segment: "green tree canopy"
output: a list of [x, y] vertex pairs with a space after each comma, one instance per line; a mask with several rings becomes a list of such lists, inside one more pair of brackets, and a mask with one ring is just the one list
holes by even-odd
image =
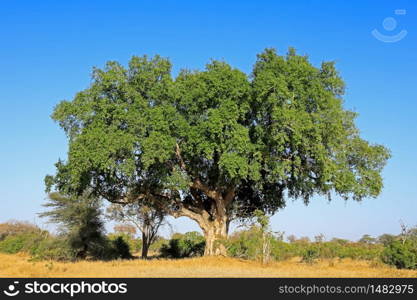
[[204, 70], [195, 71], [183, 70], [173, 79], [169, 60], [159, 57], [132, 57], [127, 68], [116, 62], [109, 62], [104, 69], [94, 69], [91, 86], [77, 94], [72, 101], [63, 101], [56, 106], [52, 116], [66, 132], [69, 138], [68, 159], [58, 162], [56, 175], [46, 177], [46, 186], [68, 194], [79, 194], [88, 189], [98, 196], [115, 203], [126, 203], [143, 199], [153, 201], [173, 216], [187, 216], [199, 223], [206, 237], [206, 254], [216, 254], [224, 252], [214, 242], [227, 236], [228, 223], [234, 218], [250, 217], [256, 209], [272, 214], [284, 206], [287, 199], [301, 198], [307, 204], [314, 194], [326, 195], [337, 194], [346, 199], [351, 198], [359, 201], [366, 197], [376, 197], [382, 189], [381, 171], [389, 156], [388, 150], [380, 145], [371, 144], [361, 138], [354, 122], [356, 114], [343, 108], [344, 83], [332, 62], [325, 62], [318, 68], [310, 63], [308, 57], [297, 55], [293, 49], [283, 56], [272, 49], [267, 49], [258, 56], [250, 77], [222, 61], [211, 61]]

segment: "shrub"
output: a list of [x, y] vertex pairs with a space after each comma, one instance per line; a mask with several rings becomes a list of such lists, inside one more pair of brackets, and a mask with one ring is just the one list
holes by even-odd
[[382, 245], [365, 244], [359, 243], [354, 243], [350, 242], [339, 246], [336, 249], [336, 256], [342, 258], [363, 259], [368, 260], [378, 259], [383, 249]]
[[263, 246], [265, 242], [269, 249], [267, 253], [267, 256], [275, 260], [280, 260], [287, 257], [289, 244], [283, 242], [281, 238], [274, 237], [272, 233], [263, 231], [261, 226], [253, 225], [249, 229], [240, 231], [235, 233], [229, 237], [225, 244], [229, 255], [233, 257], [256, 260], [263, 260], [265, 259], [263, 251]]
[[[288, 259], [292, 257], [301, 257], [303, 262], [308, 262], [320, 258], [328, 259], [337, 257], [342, 258], [362, 259], [371, 260], [378, 259], [383, 249], [383, 245], [377, 244], [351, 243], [347, 240], [335, 239], [329, 242], [310, 242], [305, 238], [298, 239], [294, 238], [290, 238], [291, 242], [286, 244], [281, 238], [274, 236], [270, 236], [271, 258], [276, 261]], [[240, 231], [230, 236], [227, 242], [228, 255], [234, 257], [259, 260], [262, 253], [262, 235], [258, 227], [254, 226], [246, 230]]]
[[120, 238], [128, 245], [130, 253], [131, 252], [137, 252], [141, 250], [141, 241], [142, 240], [133, 238], [132, 236], [126, 233], [112, 233], [107, 236], [111, 241], [115, 241], [116, 239]]
[[35, 247], [42, 241], [43, 237], [37, 233], [22, 233], [24, 234], [13, 235], [7, 236], [4, 240], [0, 242], [0, 252], [2, 252], [10, 254], [14, 254], [20, 252], [30, 252]]
[[234, 257], [246, 259], [253, 259], [255, 260], [260, 259], [262, 248], [262, 235], [260, 230], [258, 226], [253, 226], [249, 229], [240, 231], [231, 236], [226, 243], [226, 247], [229, 255]]
[[[169, 239], [167, 239], [159, 236], [155, 239], [154, 243], [152, 243], [149, 249], [149, 250], [154, 252], [158, 252], [160, 253], [162, 248], [165, 247], [167, 247], [169, 244]], [[139, 244], [140, 248], [139, 250], [141, 250], [142, 245], [141, 240], [139, 240]]]
[[302, 262], [305, 263], [311, 264], [315, 263], [317, 258], [319, 258], [319, 252], [317, 248], [311, 246], [305, 250], [302, 256]]
[[0, 242], [0, 252], [11, 254], [14, 254], [20, 252], [25, 252], [31, 255], [35, 259], [73, 260], [74, 258], [74, 252], [71, 251], [66, 240], [60, 237], [51, 236], [47, 231], [39, 231], [37, 232], [27, 233], [23, 233], [12, 236], [9, 236]]
[[196, 232], [188, 232], [184, 234], [174, 234], [167, 244], [162, 245], [161, 250], [161, 255], [164, 257], [177, 258], [181, 258], [198, 256], [202, 256], [204, 253], [205, 242], [204, 238], [200, 233]]
[[18, 221], [11, 221], [4, 223], [0, 224], [0, 241], [4, 240], [6, 237], [10, 236], [14, 236], [19, 234], [28, 233], [32, 233], [40, 231], [40, 229], [35, 225], [28, 222]]
[[391, 243], [386, 247], [382, 253], [381, 257], [382, 261], [388, 264], [393, 265], [400, 269], [417, 269], [417, 243], [407, 240], [403, 243], [397, 240]]
[[8, 253], [9, 254], [14, 254], [19, 252], [23, 250], [25, 243], [25, 239], [21, 236], [9, 236], [4, 239], [4, 240], [0, 242], [0, 252]]
[[338, 238], [333, 238], [331, 241], [331, 242], [336, 243], [341, 245], [345, 245], [349, 243], [349, 240]]
[[[24, 252], [31, 255], [34, 260], [48, 260], [71, 261], [77, 259], [77, 253], [70, 244], [72, 241], [63, 236], [54, 237], [45, 231], [37, 231], [39, 232], [28, 233], [24, 233], [6, 237], [3, 241], [0, 241], [0, 252], [11, 254], [15, 254], [20, 252]], [[121, 237], [118, 237], [113, 240], [105, 239], [98, 244], [91, 247], [90, 251], [95, 251], [90, 258], [111, 259], [128, 258], [132, 257], [130, 253], [129, 246]]]
[[110, 257], [110, 259], [119, 258], [124, 259], [128, 259], [132, 258], [129, 245], [123, 238], [122, 236], [118, 236], [118, 237], [111, 241], [112, 251], [113, 249], [112, 257]]
[[394, 235], [390, 234], [382, 234], [377, 238], [377, 242], [385, 246], [387, 246], [393, 242], [393, 241], [397, 239], [398, 238]]
[[70, 261], [75, 260], [75, 252], [71, 250], [67, 242], [64, 238], [60, 237], [51, 237], [41, 241], [41, 242], [37, 247], [33, 247], [30, 253], [34, 259], [39, 260], [51, 260], [66, 261]]
[[287, 243], [280, 240], [273, 239], [271, 243], [271, 258], [277, 261], [285, 260], [295, 256], [299, 256], [299, 251], [297, 245], [291, 243]]

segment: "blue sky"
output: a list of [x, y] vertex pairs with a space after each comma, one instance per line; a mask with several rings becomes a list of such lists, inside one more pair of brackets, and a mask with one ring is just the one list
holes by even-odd
[[[379, 198], [365, 200], [361, 203], [336, 199], [329, 203], [326, 199], [316, 198], [307, 208], [301, 201], [288, 203], [287, 207], [272, 218], [273, 229], [300, 236], [322, 233], [329, 238], [335, 236], [356, 239], [363, 234], [399, 233], [399, 219], [411, 226], [417, 224], [417, 37], [417, 1], [244, 1], [208, 1], [202, 4], [189, 1], [87, 1], [3, 1], [0, 10], [0, 162], [0, 222], [15, 219], [43, 222], [36, 216], [45, 200], [43, 180], [45, 174], [54, 172], [53, 163], [66, 156], [67, 143], [64, 133], [49, 117], [54, 107], [60, 100], [73, 98], [74, 94], [89, 85], [92, 66], [103, 66], [107, 60], [116, 60], [125, 64], [132, 55], [157, 54], [171, 58], [176, 74], [180, 68], [203, 68], [210, 58], [222, 59], [249, 73], [258, 53], [267, 47], [274, 47], [284, 54], [289, 46], [295, 47], [299, 53], [308, 54], [314, 63], [318, 64], [323, 60], [335, 60], [347, 86], [344, 106], [359, 113], [357, 124], [365, 138], [384, 145], [391, 149], [393, 156], [384, 171], [385, 187]], [[370, 32], [375, 29], [388, 36], [395, 36], [405, 29], [408, 35], [394, 43], [386, 43], [375, 38]], [[179, 231], [195, 230], [197, 226], [186, 218], [174, 222], [174, 228]], [[395, 9], [405, 9], [402, 14], [396, 14]]]

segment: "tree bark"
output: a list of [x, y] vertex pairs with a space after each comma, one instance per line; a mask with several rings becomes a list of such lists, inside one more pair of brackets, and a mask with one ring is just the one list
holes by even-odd
[[188, 217], [197, 222], [204, 234], [206, 244], [204, 254], [206, 256], [222, 255], [226, 256], [227, 252], [223, 242], [227, 240], [228, 234], [228, 224], [229, 222], [227, 214], [221, 210], [216, 210], [211, 216], [206, 210], [202, 210], [198, 213], [190, 209], [183, 206], [180, 206], [179, 210], [171, 212], [171, 215], [176, 218], [181, 217]]
[[213, 221], [209, 222], [205, 228], [202, 228], [204, 233], [206, 245], [205, 246], [204, 256], [216, 256], [221, 255], [226, 256], [227, 252], [225, 247], [223, 243], [227, 238], [227, 218], [226, 217], [222, 218], [219, 218]]
[[142, 250], [141, 257], [144, 259], [146, 259], [148, 255], [149, 245], [149, 240], [147, 235], [145, 234], [147, 233], [142, 232]]

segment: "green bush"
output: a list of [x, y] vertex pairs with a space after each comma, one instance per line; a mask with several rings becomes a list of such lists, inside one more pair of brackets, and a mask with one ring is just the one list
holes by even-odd
[[[15, 254], [21, 252], [25, 252], [32, 256], [33, 259], [48, 260], [71, 261], [77, 259], [77, 253], [69, 243], [73, 242], [66, 237], [60, 236], [56, 237], [51, 235], [45, 231], [37, 231], [39, 232], [25, 233], [14, 235], [10, 235], [0, 242], [0, 252], [11, 254]], [[108, 259], [131, 258], [129, 246], [123, 239], [122, 237], [117, 237], [112, 240], [105, 238], [98, 243], [90, 247], [90, 251], [94, 254], [89, 258], [103, 259], [107, 260]]]
[[9, 236], [4, 239], [4, 240], [0, 242], [0, 252], [11, 254], [14, 254], [19, 252], [23, 250], [25, 243], [25, 239], [21, 236]]
[[35, 225], [28, 222], [18, 221], [8, 221], [10, 222], [2, 223], [0, 225], [0, 241], [4, 240], [7, 236], [14, 236], [19, 234], [28, 233], [33, 233], [41, 231], [41, 229]]
[[317, 248], [315, 247], [308, 247], [304, 252], [302, 256], [302, 260], [300, 260], [304, 263], [312, 264], [316, 262], [316, 261], [319, 257], [319, 252]]
[[280, 261], [285, 260], [295, 256], [300, 256], [300, 249], [298, 249], [297, 245], [295, 245], [291, 243], [287, 243], [283, 241], [274, 239], [271, 243], [271, 256], [273, 260]]
[[115, 239], [120, 238], [128, 245], [129, 249], [129, 251], [133, 253], [135, 252], [139, 252], [141, 250], [142, 246], [142, 241], [139, 239], [132, 238], [129, 234], [123, 233], [112, 233], [107, 236], [111, 241], [117, 240]]
[[43, 239], [36, 247], [32, 247], [30, 253], [34, 259], [41, 260], [51, 260], [66, 261], [70, 261], [75, 260], [75, 252], [71, 250], [67, 242], [64, 238], [60, 237], [48, 237], [50, 238]]
[[225, 244], [229, 255], [233, 257], [254, 260], [262, 260], [263, 252], [263, 244], [264, 242], [268, 244], [270, 249], [270, 256], [275, 260], [281, 260], [288, 257], [288, 245], [281, 240], [276, 238], [271, 234], [266, 234], [266, 238], [264, 235], [261, 227], [257, 225], [252, 225], [249, 229], [240, 231], [235, 233], [227, 240]]
[[226, 247], [230, 256], [239, 258], [248, 259], [258, 259], [261, 254], [262, 237], [259, 228], [255, 226], [247, 230], [240, 231], [231, 236], [226, 243]]
[[391, 243], [386, 247], [382, 253], [381, 257], [382, 261], [390, 265], [393, 265], [400, 269], [417, 269], [417, 243], [408, 240], [403, 243], [397, 240]]
[[[158, 236], [152, 244], [150, 245], [149, 250], [154, 252], [158, 252], [160, 253], [162, 248], [165, 247], [167, 247], [169, 244], [169, 239], [168, 239]], [[141, 251], [142, 243], [141, 245], [141, 240], [139, 240], [140, 242], [140, 249]]]
[[67, 242], [63, 238], [51, 236], [50, 234], [44, 231], [40, 231], [36, 232], [19, 234], [12, 236], [10, 235], [2, 241], [0, 243], [0, 252], [11, 254], [14, 254], [20, 252], [25, 252], [31, 255], [35, 259], [73, 260], [74, 258], [74, 253], [70, 249]]
[[196, 232], [188, 232], [184, 234], [174, 234], [167, 244], [163, 244], [160, 251], [162, 257], [177, 258], [181, 258], [198, 256], [202, 256], [204, 253], [205, 242], [204, 238], [200, 233]]
[[382, 245], [363, 244], [359, 243], [350, 243], [343, 245], [339, 248], [337, 252], [336, 252], [338, 257], [343, 258], [361, 259], [368, 260], [378, 259], [383, 249]]
[[123, 238], [123, 237], [120, 236], [115, 239], [111, 241], [112, 247], [114, 252], [113, 253], [113, 257], [111, 257], [111, 259], [118, 258], [124, 259], [128, 259], [132, 258], [129, 245]]
[[7, 236], [4, 240], [0, 242], [0, 252], [2, 252], [10, 254], [14, 254], [20, 252], [31, 252], [44, 238], [40, 234], [36, 233], [22, 233], [24, 234], [12, 235]]
[[[254, 260], [262, 260], [264, 239], [261, 228], [255, 225], [246, 230], [239, 231], [230, 236], [226, 243], [226, 247], [230, 256], [240, 258]], [[291, 257], [300, 255], [301, 252], [298, 251], [297, 245], [283, 242], [282, 239], [271, 234], [268, 234], [266, 242], [268, 243], [270, 250], [270, 257], [274, 260], [278, 261], [287, 259]]]
[[[321, 258], [325, 259], [334, 258], [346, 258], [371, 260], [378, 259], [384, 247], [379, 244], [371, 244], [355, 243], [340, 239], [335, 239], [329, 242], [310, 242], [306, 239], [293, 240], [291, 243], [287, 243], [278, 237], [269, 236], [270, 254], [272, 259], [278, 261], [288, 259], [292, 257], [301, 257], [302, 261], [309, 261]], [[256, 260], [260, 260], [262, 253], [262, 233], [257, 225], [248, 229], [240, 231], [230, 236], [227, 243], [228, 254], [233, 257]]]

